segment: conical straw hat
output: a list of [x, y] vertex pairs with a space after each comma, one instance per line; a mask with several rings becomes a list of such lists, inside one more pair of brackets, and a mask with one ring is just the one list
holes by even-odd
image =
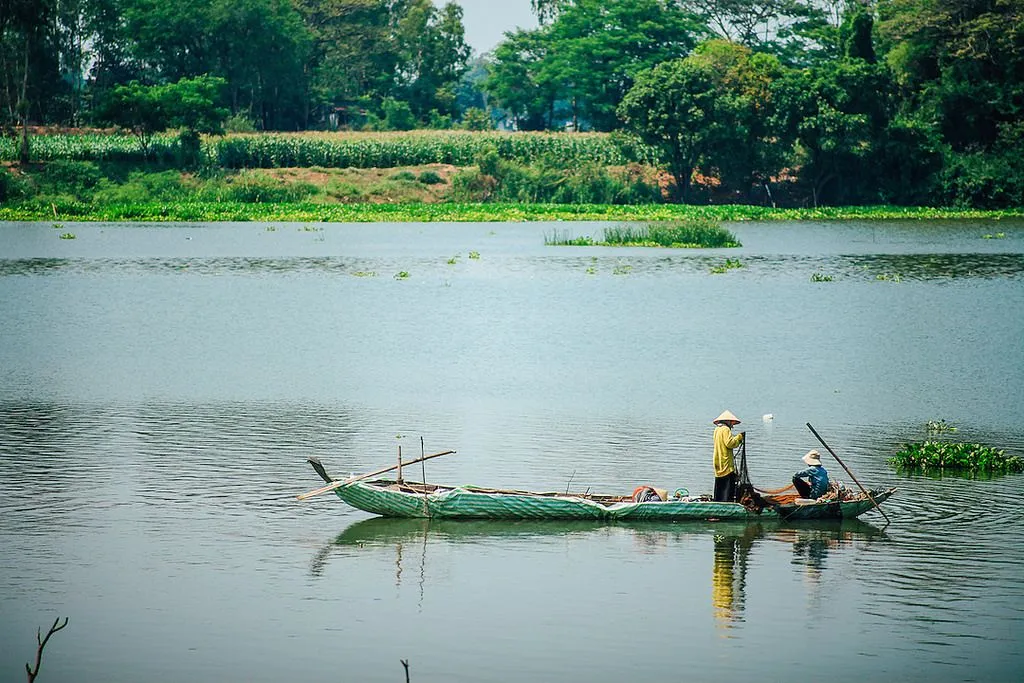
[[741, 422], [731, 411], [725, 410], [722, 414], [713, 421], [713, 423], [716, 423], [729, 421], [738, 424]]

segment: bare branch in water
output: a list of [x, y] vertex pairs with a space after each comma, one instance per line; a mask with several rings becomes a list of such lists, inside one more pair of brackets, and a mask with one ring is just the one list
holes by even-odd
[[68, 617], [64, 618], [63, 623], [60, 623], [60, 618], [58, 617], [50, 628], [44, 639], [41, 635], [41, 627], [37, 631], [37, 644], [38, 644], [34, 668], [27, 663], [26, 664], [27, 677], [28, 683], [33, 683], [38, 673], [40, 667], [43, 651], [47, 643], [52, 635], [66, 627], [68, 623]]

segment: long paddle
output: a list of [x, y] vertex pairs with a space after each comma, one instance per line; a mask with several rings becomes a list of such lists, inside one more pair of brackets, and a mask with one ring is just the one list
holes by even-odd
[[[309, 498], [335, 489], [348, 484], [396, 469], [400, 466], [397, 464], [382, 468], [365, 474], [359, 475], [342, 480], [338, 480], [318, 489], [301, 494], [297, 496], [297, 500], [304, 500]], [[449, 451], [440, 452], [402, 463], [403, 466], [408, 465], [449, 454], [455, 453], [454, 449]]]
[[821, 443], [851, 477], [886, 520], [888, 525], [891, 521], [875, 500], [869, 491], [863, 486], [852, 472], [840, 458], [836, 454], [818, 433], [809, 422], [805, 424], [809, 429]]

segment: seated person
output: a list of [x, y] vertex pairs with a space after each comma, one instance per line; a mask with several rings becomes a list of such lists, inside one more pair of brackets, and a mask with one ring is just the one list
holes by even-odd
[[810, 450], [802, 459], [809, 467], [794, 474], [792, 481], [802, 499], [818, 499], [827, 492], [829, 485], [829, 478], [826, 469], [822, 466], [818, 450]]

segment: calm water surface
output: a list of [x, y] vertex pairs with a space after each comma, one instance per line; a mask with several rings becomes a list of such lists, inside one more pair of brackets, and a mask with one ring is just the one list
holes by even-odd
[[[545, 234], [598, 234], [603, 224], [63, 224], [0, 224], [0, 682], [24, 680], [24, 664], [34, 656], [36, 628], [66, 614], [71, 624], [48, 644], [40, 681], [112, 682], [404, 680], [403, 658], [414, 681], [782, 680], [828, 676], [847, 680], [1024, 681], [1024, 476], [975, 479], [898, 474], [885, 461], [906, 441], [924, 439], [924, 422], [943, 418], [960, 428], [951, 436], [1024, 453], [1024, 223], [961, 222], [734, 224], [742, 249], [702, 251], [544, 247]], [[874, 511], [855, 524], [799, 525], [714, 523], [659, 525], [443, 523], [369, 518], [327, 495], [299, 503], [294, 496], [321, 484], [304, 459], [319, 456], [336, 475], [367, 471], [393, 462], [398, 446], [410, 456], [452, 448], [459, 453], [425, 464], [431, 482], [628, 493], [644, 483], [710, 491], [710, 420], [727, 407], [745, 420], [751, 476], [761, 487], [781, 487], [816, 441], [803, 424], [811, 422], [864, 484], [900, 487], [886, 508], [891, 524]], [[835, 462], [825, 462], [833, 476], [854, 484]], [[712, 275], [730, 257], [744, 267]]]

